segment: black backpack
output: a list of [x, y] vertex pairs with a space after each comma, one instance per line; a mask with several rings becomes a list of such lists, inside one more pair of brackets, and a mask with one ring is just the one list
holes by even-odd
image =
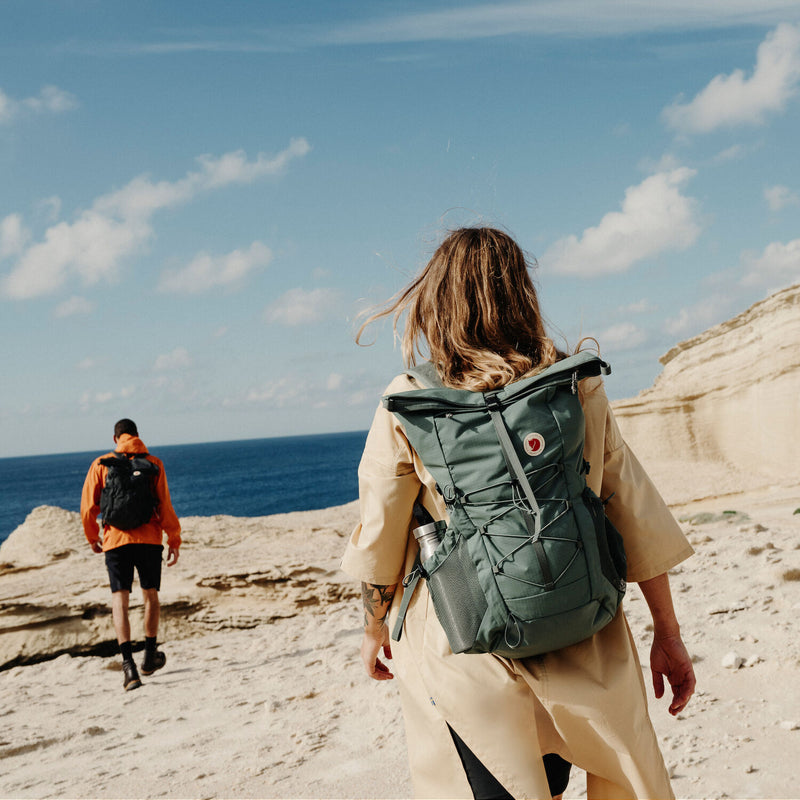
[[151, 521], [159, 501], [155, 491], [155, 481], [159, 473], [159, 467], [147, 459], [145, 454], [116, 454], [100, 459], [100, 464], [107, 467], [106, 481], [100, 497], [100, 509], [104, 526], [111, 525], [121, 530], [130, 530], [141, 526]]

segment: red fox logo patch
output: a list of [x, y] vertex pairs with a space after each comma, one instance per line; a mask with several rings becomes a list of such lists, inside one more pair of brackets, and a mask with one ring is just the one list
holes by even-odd
[[530, 456], [536, 456], [541, 454], [545, 448], [545, 441], [543, 436], [538, 433], [529, 433], [524, 437], [523, 446], [526, 453]]

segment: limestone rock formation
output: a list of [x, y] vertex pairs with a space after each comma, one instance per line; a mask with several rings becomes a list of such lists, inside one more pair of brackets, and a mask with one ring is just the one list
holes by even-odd
[[[200, 631], [249, 628], [325, 608], [358, 595], [358, 587], [338, 570], [345, 542], [358, 518], [358, 503], [354, 502], [341, 507], [256, 518], [239, 518], [227, 516], [181, 518], [184, 545], [177, 565], [163, 570], [161, 636], [176, 640]], [[63, 653], [115, 654], [116, 646], [110, 614], [110, 595], [104, 557], [92, 553], [84, 537], [79, 514], [44, 505], [35, 509], [0, 547], [0, 668], [36, 661]], [[131, 618], [134, 640], [142, 641], [141, 598], [136, 580], [131, 597]]]
[[612, 404], [623, 433], [669, 502], [680, 503], [728, 493], [796, 485], [800, 474], [800, 284], [771, 295], [737, 316], [673, 347], [660, 361], [665, 367], [652, 386], [635, 397]]

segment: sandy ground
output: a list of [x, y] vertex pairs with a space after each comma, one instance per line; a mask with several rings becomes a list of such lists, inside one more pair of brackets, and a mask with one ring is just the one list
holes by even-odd
[[[308, 612], [236, 629], [222, 625], [189, 635], [167, 616], [160, 632], [168, 664], [135, 691], [124, 693], [119, 658], [61, 656], [52, 660], [0, 672], [0, 796], [20, 798], [67, 797], [119, 798], [123, 797], [404, 798], [412, 795], [396, 684], [371, 682], [362, 673], [358, 657], [360, 614], [357, 601], [351, 597], [335, 602], [308, 605]], [[665, 701], [652, 701], [651, 712], [679, 798], [798, 798], [800, 787], [793, 771], [800, 753], [800, 641], [797, 620], [800, 606], [800, 527], [800, 487], [795, 491], [735, 497], [674, 509], [697, 553], [672, 573], [673, 591], [685, 638], [696, 664], [699, 691], [678, 719], [668, 716]], [[626, 610], [646, 665], [649, 644], [648, 613], [637, 586], [626, 599]], [[576, 769], [566, 797], [585, 797], [584, 776]], [[301, 532], [308, 518], [300, 515], [293, 532]]]

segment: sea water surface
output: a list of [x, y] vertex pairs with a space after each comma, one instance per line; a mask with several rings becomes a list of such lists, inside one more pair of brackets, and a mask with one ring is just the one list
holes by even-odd
[[[357, 498], [357, 467], [366, 438], [366, 431], [357, 432], [152, 447], [152, 453], [163, 460], [173, 503], [178, 516], [208, 516], [220, 514], [246, 517], [324, 508], [349, 502]], [[105, 452], [75, 453], [0, 459], [0, 542], [4, 541], [36, 506], [51, 505], [79, 512], [82, 486], [90, 463]]]

